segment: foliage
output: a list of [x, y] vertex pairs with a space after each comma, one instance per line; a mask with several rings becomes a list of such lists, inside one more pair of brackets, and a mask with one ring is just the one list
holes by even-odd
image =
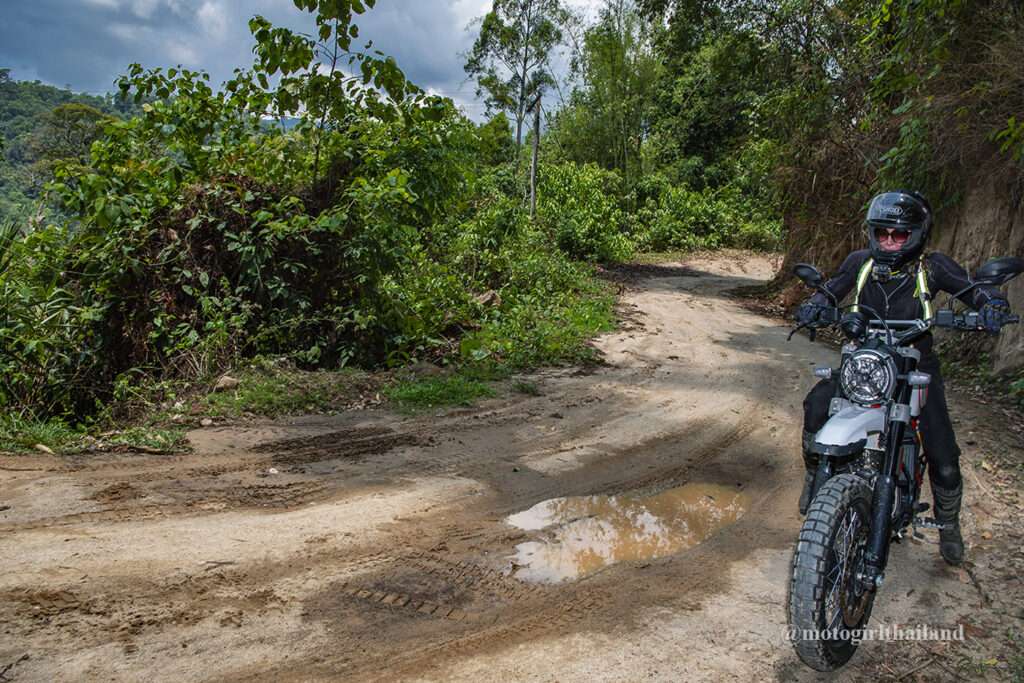
[[[535, 364], [586, 360], [588, 336], [611, 325], [611, 299], [587, 262], [615, 262], [641, 250], [786, 247], [789, 257], [834, 263], [859, 240], [863, 203], [877, 188], [912, 185], [946, 199], [936, 202], [940, 214], [954, 204], [960, 183], [979, 168], [1011, 192], [1019, 185], [1024, 146], [1024, 13], [1007, 0], [924, 0], [920, 2], [605, 0], [595, 24], [578, 34], [557, 0], [500, 0], [483, 19], [465, 67], [497, 115], [478, 125], [408, 81], [394, 60], [360, 45], [355, 19], [374, 3], [354, 0], [295, 0], [315, 21], [309, 36], [253, 18], [254, 63], [217, 88], [202, 71], [132, 67], [119, 82], [120, 95], [94, 101], [0, 77], [4, 161], [0, 168], [0, 208], [20, 218], [0, 231], [0, 402], [29, 418], [55, 416], [75, 425], [102, 410], [100, 406], [178, 380], [202, 383], [253, 356], [284, 356], [303, 370], [392, 367], [423, 359], [447, 365], [469, 385], [427, 389], [430, 398]], [[517, 163], [527, 103], [553, 83], [550, 59], [562, 40], [573, 43], [574, 86], [541, 135], [537, 219], [524, 211], [525, 181]], [[298, 397], [253, 375], [251, 395], [211, 398], [211, 410], [297, 410]], [[58, 211], [47, 214], [32, 203], [44, 194]], [[270, 126], [273, 117], [296, 125]]]
[[38, 162], [54, 162], [58, 160], [72, 160], [81, 163], [87, 163], [91, 144], [100, 137], [104, 126], [116, 119], [87, 104], [75, 103], [60, 104], [50, 112], [44, 114], [30, 136], [27, 144], [30, 158]]
[[680, 250], [713, 249], [728, 247], [768, 250], [777, 247], [781, 226], [778, 220], [760, 213], [759, 207], [745, 195], [728, 186], [716, 193], [698, 192], [684, 187], [668, 186], [656, 199], [648, 198], [646, 206], [637, 213], [638, 221], [648, 221], [638, 227], [637, 243], [644, 249], [658, 252]]
[[594, 165], [557, 164], [544, 166], [540, 174], [538, 193], [538, 218], [548, 229], [561, 249], [576, 258], [605, 262], [623, 259], [631, 252], [631, 245], [622, 231], [624, 216], [618, 204], [620, 178], [617, 174], [605, 171]]
[[956, 0], [928, 0], [912, 3], [845, 1], [832, 3], [796, 3], [778, 20], [796, 30], [768, 33], [767, 55], [781, 70], [764, 91], [755, 122], [777, 143], [776, 183], [787, 230], [787, 257], [791, 260], [812, 260], [827, 268], [834, 265], [860, 241], [860, 225], [867, 200], [874, 192], [895, 187], [914, 187], [931, 197], [940, 222], [955, 209], [965, 187], [978, 183], [978, 169], [984, 169], [985, 182], [1011, 195], [1019, 184], [1021, 169], [1016, 123], [1024, 106], [1024, 76], [1018, 66], [1023, 58], [1024, 14], [1016, 4], [998, 0], [967, 4]]
[[698, 188], [715, 188], [729, 181], [730, 176], [727, 161], [751, 134], [750, 119], [763, 81], [760, 72], [764, 57], [757, 39], [744, 31], [712, 38], [689, 55], [684, 66], [666, 72], [659, 89], [650, 143], [652, 156], [671, 180]]
[[81, 433], [61, 420], [38, 420], [24, 417], [14, 412], [5, 414], [0, 413], [0, 452], [29, 451], [41, 445], [55, 452], [62, 451], [82, 437]]
[[[66, 131], [59, 125], [62, 114], [53, 114], [59, 108], [69, 117], [69, 123], [80, 130], [69, 134], [69, 138], [82, 141], [82, 146], [76, 149], [88, 149], [81, 134], [88, 126], [85, 119], [95, 119], [106, 116], [127, 116], [136, 110], [132, 104], [114, 95], [100, 97], [75, 93], [40, 83], [12, 80], [9, 69], [0, 69], [0, 220], [24, 220], [37, 213], [34, 205], [40, 197], [43, 184], [50, 179], [48, 164], [34, 165], [41, 157], [39, 143], [61, 139]], [[95, 137], [95, 130], [85, 134], [90, 141]]]
[[553, 145], [561, 157], [578, 163], [595, 162], [604, 168], [618, 171], [629, 186], [643, 175], [643, 148], [650, 125], [655, 86], [661, 74], [662, 66], [655, 52], [652, 37], [656, 27], [642, 20], [632, 1], [616, 0], [607, 4], [601, 9], [598, 22], [585, 32], [581, 52], [574, 57], [583, 84], [573, 91], [568, 104], [556, 113], [550, 134]]
[[258, 360], [231, 374], [239, 382], [238, 387], [232, 390], [210, 393], [199, 402], [203, 415], [237, 417], [247, 413], [270, 417], [298, 413], [324, 413], [344, 409], [349, 403], [358, 398], [360, 389], [365, 388], [365, 373], [349, 368], [338, 371], [301, 371], [287, 364], [263, 362]]
[[479, 142], [476, 156], [479, 162], [487, 166], [498, 166], [515, 158], [516, 151], [509, 120], [503, 112], [499, 112], [478, 127], [477, 133]]
[[16, 452], [39, 451], [41, 446], [52, 452], [61, 454], [101, 450], [144, 450], [166, 452], [186, 450], [188, 446], [184, 428], [147, 424], [141, 424], [118, 430], [102, 431], [98, 439], [82, 426], [73, 426], [60, 419], [43, 420], [12, 413], [0, 414], [0, 452]]
[[[216, 90], [205, 73], [176, 68], [145, 70], [134, 64], [119, 82], [120, 92], [139, 103], [139, 117], [105, 122], [87, 155], [57, 160], [50, 193], [67, 219], [6, 229], [1, 252], [10, 256], [0, 280], [4, 306], [0, 329], [0, 404], [34, 418], [55, 417], [77, 425], [111, 414], [110, 402], [152, 403], [175, 396], [174, 382], [203, 383], [248, 356], [284, 356], [304, 369], [396, 365], [425, 357], [480, 368], [566, 361], [586, 356], [585, 338], [611, 323], [610, 299], [587, 267], [576, 264], [546, 236], [556, 225], [532, 224], [523, 209], [521, 181], [500, 161], [511, 143], [505, 119], [479, 127], [458, 114], [450, 101], [425, 95], [406, 80], [391, 59], [351, 51], [357, 31], [349, 22], [363, 4], [297, 2], [318, 9], [316, 37], [299, 35], [254, 19], [256, 63]], [[250, 409], [273, 412], [295, 410], [301, 392], [284, 390], [277, 379], [250, 377], [245, 391], [209, 399], [207, 408], [229, 414]], [[566, 247], [578, 255], [605, 248], [597, 220], [614, 214], [614, 203], [606, 202], [576, 223]], [[302, 112], [297, 125], [287, 130], [265, 125], [266, 115], [287, 116]], [[600, 182], [612, 182], [585, 170], [581, 187], [596, 197]], [[342, 58], [357, 64], [354, 76], [335, 67]]]
[[490, 11], [480, 19], [480, 32], [467, 56], [465, 72], [477, 82], [477, 95], [484, 97], [489, 110], [509, 112], [517, 122], [515, 138], [517, 149], [522, 143], [522, 129], [528, 106], [553, 80], [549, 65], [550, 53], [563, 38], [560, 26], [567, 20], [568, 15], [560, 0], [495, 0]]

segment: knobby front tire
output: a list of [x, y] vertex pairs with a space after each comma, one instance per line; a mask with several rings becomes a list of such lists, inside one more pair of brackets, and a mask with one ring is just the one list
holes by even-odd
[[829, 479], [813, 499], [801, 530], [793, 562], [790, 590], [788, 619], [793, 646], [800, 659], [811, 668], [823, 672], [832, 671], [844, 665], [853, 655], [859, 642], [855, 634], [868, 623], [876, 591], [864, 591], [856, 577], [863, 565], [863, 554], [869, 528], [872, 492], [866, 480], [852, 474], [840, 474]]

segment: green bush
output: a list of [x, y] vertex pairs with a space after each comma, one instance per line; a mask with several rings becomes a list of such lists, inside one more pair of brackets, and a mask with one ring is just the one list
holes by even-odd
[[665, 251], [675, 249], [689, 250], [701, 248], [713, 248], [721, 246], [723, 233], [729, 230], [728, 219], [722, 210], [722, 206], [702, 193], [694, 192], [682, 187], [673, 187], [663, 194], [656, 210], [646, 236], [646, 247], [656, 251]]
[[639, 206], [632, 218], [631, 233], [638, 248], [648, 251], [711, 249], [729, 247], [767, 250], [779, 247], [782, 223], [759, 200], [741, 189], [740, 183], [725, 186], [717, 191], [695, 191], [683, 186], [671, 186], [662, 176], [655, 176], [634, 189], [634, 199]]
[[[559, 168], [561, 197], [552, 196], [536, 226], [530, 222], [518, 183], [506, 167], [488, 168], [474, 162], [479, 130], [447, 104], [414, 105], [392, 120], [352, 112], [345, 128], [315, 136], [301, 130], [285, 133], [261, 126], [257, 116], [204, 86], [200, 75], [184, 72], [172, 76], [137, 73], [134, 86], [147, 93], [156, 84], [176, 95], [146, 106], [142, 118], [108, 124], [104, 137], [94, 145], [88, 166], [61, 166], [52, 190], [71, 219], [24, 234], [10, 226], [1, 245], [7, 266], [0, 278], [5, 307], [0, 326], [0, 403], [39, 415], [84, 420], [110, 401], [144, 402], [147, 390], [163, 396], [164, 379], [205, 380], [241, 358], [257, 355], [286, 356], [305, 369], [402, 363], [415, 359], [448, 357], [471, 363], [502, 361], [520, 366], [579, 356], [586, 336], [608, 325], [611, 306], [589, 269], [571, 262], [569, 255], [614, 259], [626, 253], [629, 243], [619, 231], [621, 216], [610, 188], [616, 177], [593, 168]], [[327, 170], [318, 181], [308, 169], [317, 144]], [[467, 352], [463, 339], [476, 339], [477, 353]]]
[[631, 251], [631, 244], [624, 233], [625, 217], [619, 205], [620, 179], [616, 173], [604, 170], [593, 164], [583, 165], [565, 163], [541, 166], [538, 183], [538, 218], [553, 236], [558, 246], [573, 258], [612, 262], [626, 258]]

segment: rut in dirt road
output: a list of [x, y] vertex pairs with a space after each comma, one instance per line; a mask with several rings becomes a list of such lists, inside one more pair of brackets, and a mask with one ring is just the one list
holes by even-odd
[[[832, 360], [830, 352], [799, 339], [786, 345], [787, 327], [745, 309], [730, 291], [769, 279], [772, 266], [764, 257], [732, 255], [635, 270], [621, 302], [626, 325], [595, 341], [607, 364], [593, 369], [552, 369], [532, 376], [542, 395], [495, 398], [476, 407], [404, 418], [381, 410], [194, 432], [195, 453], [177, 456], [103, 456], [86, 462], [37, 457], [3, 460], [0, 550], [8, 560], [0, 582], [0, 665], [17, 660], [10, 672], [19, 679], [297, 680], [678, 679], [688, 676], [793, 677], [800, 667], [785, 642], [784, 607], [789, 557], [797, 529], [799, 402], [812, 380], [808, 365]], [[896, 558], [894, 595], [923, 572], [943, 580], [928, 553]], [[570, 509], [552, 525], [516, 527], [506, 518], [533, 509]], [[555, 556], [588, 568], [557, 575], [541, 571], [538, 558]], [[957, 582], [948, 589], [966, 600], [971, 589]]]

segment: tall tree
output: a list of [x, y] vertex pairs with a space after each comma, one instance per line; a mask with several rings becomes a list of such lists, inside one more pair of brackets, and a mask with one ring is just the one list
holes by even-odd
[[492, 8], [480, 21], [480, 32], [468, 56], [464, 67], [467, 74], [476, 80], [478, 96], [484, 97], [489, 109], [509, 112], [516, 121], [516, 149], [522, 146], [523, 124], [529, 103], [547, 86], [554, 82], [548, 66], [549, 54], [562, 40], [561, 24], [566, 20], [568, 13], [560, 0], [494, 0]]
[[83, 163], [87, 161], [91, 144], [99, 137], [105, 124], [116, 119], [89, 105], [73, 102], [60, 105], [42, 117], [36, 129], [29, 137], [28, 147], [34, 160], [48, 164], [60, 160], [75, 160]]
[[552, 132], [561, 151], [571, 159], [580, 162], [594, 161], [606, 168], [617, 170], [630, 182], [641, 175], [641, 147], [649, 131], [649, 114], [661, 65], [650, 38], [658, 29], [643, 20], [633, 0], [606, 0], [597, 23], [586, 31], [574, 64], [582, 79], [581, 85], [573, 91], [569, 105], [556, 115], [556, 124]]

